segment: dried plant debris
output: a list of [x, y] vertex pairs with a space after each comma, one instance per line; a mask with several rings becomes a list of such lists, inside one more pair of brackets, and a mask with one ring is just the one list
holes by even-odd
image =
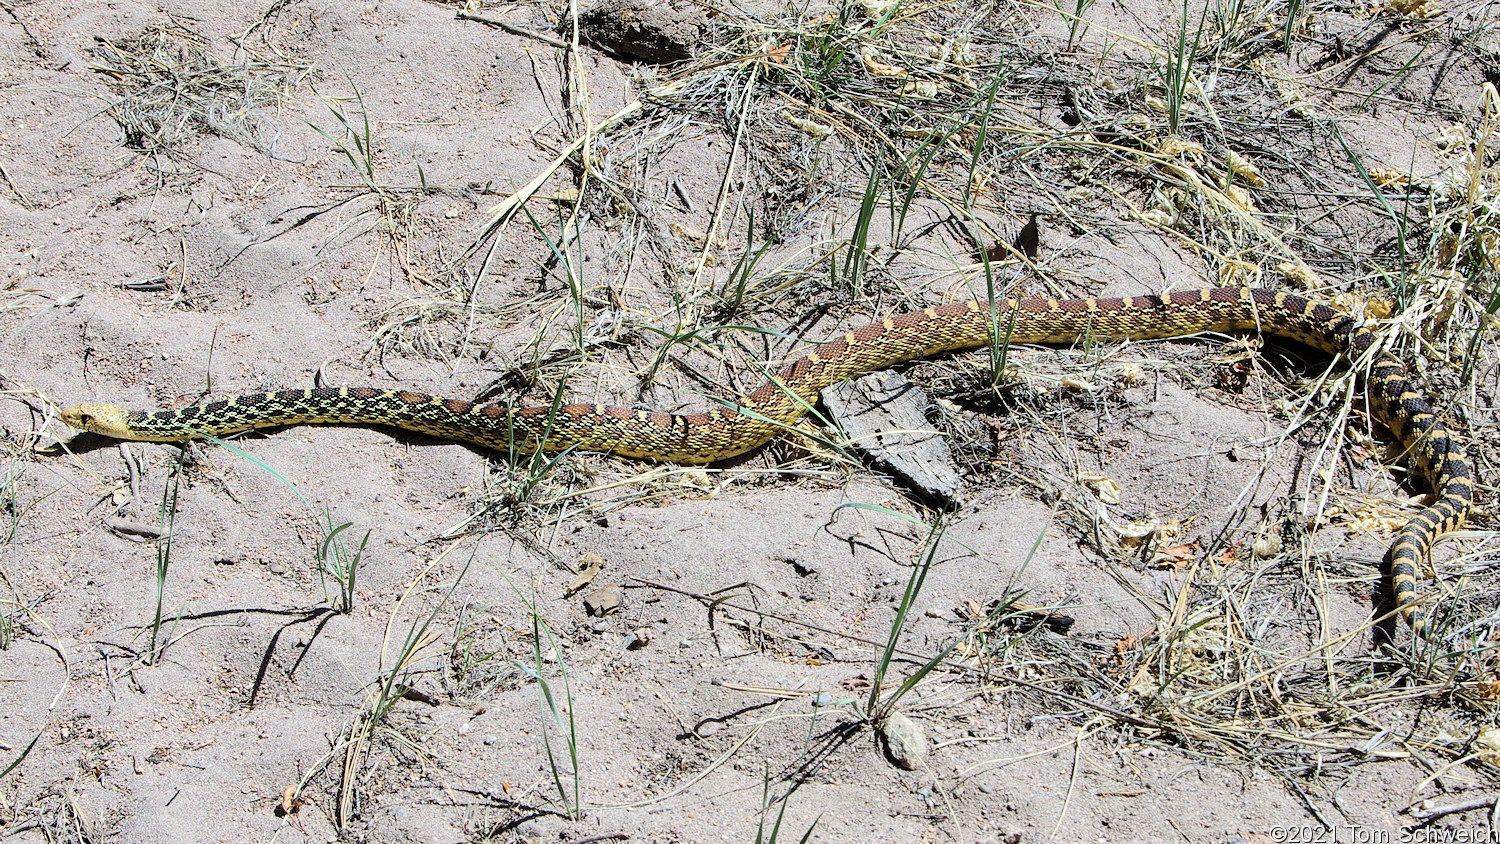
[[216, 56], [207, 40], [180, 24], [154, 24], [133, 37], [113, 41], [97, 37], [90, 68], [108, 78], [107, 84], [119, 98], [107, 107], [107, 112], [122, 129], [126, 146], [149, 155], [180, 155], [183, 147], [199, 134], [213, 134], [272, 154], [280, 130], [259, 111], [280, 102], [289, 90], [307, 79], [311, 68], [282, 61], [266, 61], [244, 54], [238, 63], [226, 64]]

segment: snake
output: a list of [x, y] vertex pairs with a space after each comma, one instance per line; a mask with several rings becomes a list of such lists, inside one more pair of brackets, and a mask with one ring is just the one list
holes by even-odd
[[855, 376], [906, 361], [1000, 343], [1069, 344], [1080, 340], [1163, 339], [1212, 332], [1258, 332], [1290, 339], [1354, 363], [1369, 362], [1364, 376], [1369, 409], [1397, 438], [1412, 469], [1429, 484], [1435, 496], [1396, 533], [1385, 557], [1394, 604], [1419, 639], [1429, 633], [1427, 617], [1417, 593], [1418, 571], [1438, 537], [1460, 527], [1473, 505], [1473, 468], [1467, 452], [1412, 381], [1401, 358], [1382, 348], [1372, 323], [1318, 298], [1251, 287], [1221, 287], [1122, 298], [1014, 298], [960, 301], [886, 317], [822, 343], [773, 374], [757, 389], [706, 412], [673, 413], [598, 404], [513, 405], [507, 402], [475, 402], [405, 390], [370, 387], [341, 387], [249, 393], [160, 411], [129, 410], [113, 404], [81, 404], [65, 409], [60, 417], [69, 426], [120, 440], [168, 442], [300, 424], [381, 425], [514, 453], [592, 451], [685, 464], [707, 464], [738, 456], [766, 444], [815, 406], [821, 390]]

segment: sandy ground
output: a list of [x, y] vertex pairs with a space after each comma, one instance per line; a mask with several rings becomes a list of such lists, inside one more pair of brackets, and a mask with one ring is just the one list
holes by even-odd
[[[681, 471], [575, 454], [529, 488], [493, 454], [383, 429], [299, 428], [189, 449], [79, 437], [63, 451], [32, 437], [57, 407], [91, 399], [156, 408], [221, 394], [324, 383], [394, 385], [462, 397], [539, 377], [526, 399], [546, 403], [559, 367], [579, 364], [569, 324], [597, 340], [566, 384], [569, 396], [677, 408], [796, 346], [755, 334], [725, 344], [734, 360], [693, 347], [641, 385], [661, 338], [638, 327], [674, 323], [673, 289], [693, 268], [733, 148], [743, 148], [730, 191], [791, 190], [816, 211], [767, 257], [767, 268], [848, 227], [864, 183], [829, 164], [827, 184], [799, 184], [735, 136], [723, 102], [651, 139], [651, 165], [618, 209], [650, 204], [635, 242], [679, 245], [638, 249], [595, 208], [575, 249], [589, 307], [578, 317], [542, 231], [557, 232], [576, 178], [564, 169], [503, 235], [482, 278], [483, 251], [466, 255], [494, 204], [541, 171], [570, 140], [672, 76], [585, 49], [569, 88], [566, 53], [414, 0], [34, 2], [0, 6], [1, 423], [7, 436], [4, 572], [10, 591], [0, 663], [0, 764], [25, 756], [0, 782], [0, 820], [10, 841], [753, 841], [781, 818], [780, 840], [847, 841], [1353, 841], [1410, 828], [1412, 802], [1454, 803], [1495, 789], [1495, 767], [1456, 763], [1489, 722], [1488, 699], [1434, 690], [1433, 673], [1392, 681], [1371, 653], [1370, 604], [1388, 534], [1344, 520], [1309, 532], [1288, 527], [1317, 502], [1319, 470], [1338, 473], [1332, 504], [1398, 518], [1415, 494], [1368, 443], [1328, 460], [1326, 417], [1281, 435], [1327, 361], [1297, 348], [1251, 358], [1235, 340], [1015, 353], [1030, 386], [1007, 407], [949, 404], [966, 487], [936, 544], [921, 524], [935, 518], [890, 482], [849, 462], [782, 443], [726, 469]], [[1391, 49], [1304, 89], [1371, 163], [1430, 176], [1451, 165], [1432, 138], [1479, 113], [1484, 63], [1439, 38], [1406, 38], [1428, 24], [1417, 18], [1388, 31]], [[1044, 211], [1043, 253], [1067, 264], [1070, 293], [1127, 295], [1214, 283], [1203, 255], [1098, 193], [1074, 229], [1035, 186], [984, 190], [983, 218], [1003, 232]], [[130, 79], [100, 71], [103, 43], [143, 37], [191, 33], [225, 67], [252, 61], [268, 99], [223, 90], [211, 121], [156, 128], [172, 143], [144, 152], [112, 116]], [[983, 284], [981, 269], [922, 275], [966, 248], [935, 202], [919, 196], [906, 228], [930, 227], [909, 280], [852, 304], [791, 290], [733, 319], [810, 337]], [[858, 717], [913, 566], [933, 561], [900, 643], [919, 658], [962, 644], [899, 705], [927, 734], [918, 770], [896, 768]], [[1310, 231], [1308, 249], [1387, 239], [1379, 209], [1329, 218], [1313, 199], [1364, 190], [1335, 143], [1262, 150], [1262, 160], [1326, 164], [1338, 182], [1287, 187], [1272, 228]], [[1012, 63], [1016, 85], [1043, 78], [1069, 36], [1065, 17], [1019, 5], [994, 10], [986, 25], [1033, 40], [1037, 55]], [[1173, 5], [1100, 4], [1078, 55], [1136, 50], [1121, 34], [1163, 41]], [[1285, 76], [1372, 48], [1370, 18], [1329, 17]], [[349, 550], [369, 531], [348, 613], [316, 566], [328, 513]], [[1176, 526], [1165, 558], [1098, 541], [1097, 513]], [[968, 632], [1007, 590], [1077, 619], [1066, 633], [1012, 621]], [[1008, 98], [1006, 117], [1044, 132], [1067, 132], [1058, 93]], [[910, 368], [940, 402], [983, 363], [973, 357]], [[1484, 370], [1465, 425], [1493, 432], [1494, 370]], [[1480, 573], [1496, 552], [1482, 531], [1442, 552]], [[549, 9], [522, 6], [483, 12], [550, 32]], [[828, 9], [736, 11], [736, 21], [813, 20]], [[631, 180], [613, 140], [594, 152], [602, 179]], [[1482, 830], [1483, 810], [1446, 816], [1425, 833]], [[1229, 605], [1257, 643], [1247, 656], [1213, 608]], [[744, 245], [736, 240], [701, 272], [721, 283]], [[1480, 656], [1435, 667], [1471, 689]], [[593, 584], [564, 596], [588, 554], [604, 562]], [[170, 547], [154, 537], [166, 495], [175, 501]], [[1119, 485], [1123, 502], [1107, 510], [1093, 495], [1104, 477]], [[619, 612], [590, 617], [584, 596], [619, 598]], [[765, 124], [804, 145], [771, 99]], [[902, 656], [885, 678], [899, 684], [922, 660]], [[1226, 104], [1224, 132], [1255, 130]], [[1173, 622], [1179, 651], [1150, 643]], [[1450, 600], [1474, 590], [1449, 569]], [[829, 301], [833, 314], [814, 328], [802, 320]], [[1374, 108], [1352, 105], [1392, 77]], [[1277, 546], [1253, 564], [1250, 548], [1269, 536]], [[1065, 377], [1093, 379], [1098, 393], [1066, 387]]]

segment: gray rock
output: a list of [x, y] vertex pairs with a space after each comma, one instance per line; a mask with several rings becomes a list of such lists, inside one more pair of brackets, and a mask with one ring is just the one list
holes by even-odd
[[583, 603], [585, 610], [590, 617], [600, 618], [618, 612], [622, 605], [622, 597], [618, 587], [613, 585], [602, 585], [588, 592], [583, 598]]
[[904, 770], [914, 770], [923, 765], [925, 761], [927, 739], [924, 732], [918, 724], [900, 712], [893, 712], [878, 724], [879, 733], [889, 760], [898, 767]]
[[624, 59], [660, 64], [682, 61], [692, 57], [694, 45], [703, 38], [706, 27], [703, 10], [685, 0], [591, 0], [579, 10], [579, 28], [582, 39], [593, 46]]

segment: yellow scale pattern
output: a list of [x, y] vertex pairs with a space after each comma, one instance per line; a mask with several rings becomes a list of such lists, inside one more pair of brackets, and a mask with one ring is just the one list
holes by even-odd
[[[1101, 340], [1178, 337], [1204, 332], [1255, 331], [1293, 339], [1332, 354], [1357, 359], [1375, 344], [1375, 335], [1352, 317], [1323, 302], [1286, 293], [1247, 288], [1211, 288], [1165, 295], [1102, 299], [1008, 299], [994, 304], [966, 301], [890, 317], [820, 345], [729, 406], [699, 414], [668, 414], [614, 406], [575, 404], [553, 407], [514, 407], [501, 403], [479, 404], [415, 392], [370, 388], [326, 388], [250, 394], [163, 411], [130, 411], [108, 404], [83, 404], [63, 411], [66, 424], [122, 440], [174, 441], [296, 424], [387, 425], [500, 450], [555, 452], [571, 448], [682, 463], [707, 463], [732, 457], [765, 444], [807, 411], [823, 388], [854, 376], [904, 361], [987, 345], [996, 336], [1015, 343], [1070, 343], [1086, 336]], [[1382, 352], [1374, 357], [1366, 388], [1374, 415], [1398, 436], [1416, 470], [1428, 480], [1438, 497], [1399, 532], [1387, 555], [1395, 602], [1419, 636], [1427, 624], [1416, 594], [1417, 570], [1437, 537], [1460, 526], [1472, 505], [1472, 470], [1466, 454], [1409, 379], [1400, 359]]]

